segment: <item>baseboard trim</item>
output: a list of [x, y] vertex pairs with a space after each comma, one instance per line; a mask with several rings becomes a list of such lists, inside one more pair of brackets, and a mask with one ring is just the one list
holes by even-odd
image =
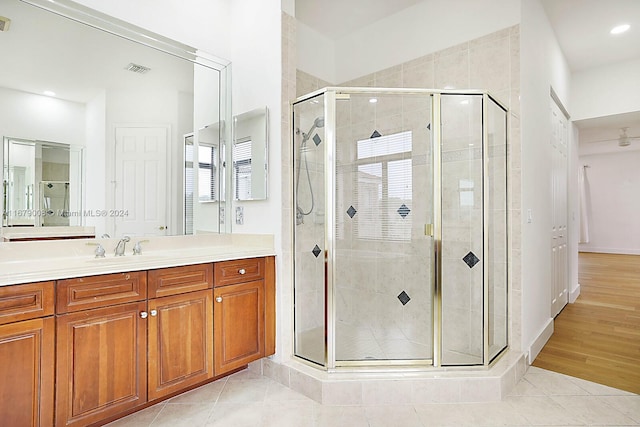
[[573, 290], [569, 292], [569, 303], [574, 303], [579, 296], [580, 295], [581, 287], [580, 283], [578, 283], [577, 286]]
[[552, 335], [554, 330], [554, 319], [549, 319], [547, 323], [533, 342], [529, 348], [527, 361], [529, 365], [531, 365]]

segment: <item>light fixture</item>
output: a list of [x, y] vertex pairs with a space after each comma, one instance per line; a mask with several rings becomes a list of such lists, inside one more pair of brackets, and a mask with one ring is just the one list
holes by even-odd
[[629, 30], [630, 29], [630, 25], [628, 24], [622, 24], [617, 26], [616, 26], [610, 30], [610, 34], [612, 34], [614, 35], [623, 33]]
[[374, 104], [378, 102], [378, 99], [376, 98], [370, 98], [369, 101], [370, 103]]
[[53, 97], [57, 94], [55, 92], [48, 90], [46, 90], [42, 93], [47, 96]]

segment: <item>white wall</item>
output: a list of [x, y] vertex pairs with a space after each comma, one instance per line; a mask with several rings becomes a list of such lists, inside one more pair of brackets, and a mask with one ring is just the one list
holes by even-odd
[[48, 141], [77, 145], [85, 145], [85, 129], [84, 125], [85, 105], [82, 104], [5, 88], [0, 88], [0, 116], [2, 120], [0, 127], [0, 135], [28, 139]]
[[[107, 209], [106, 198], [106, 163], [105, 159], [106, 145], [106, 94], [103, 90], [96, 98], [87, 103], [86, 124], [85, 122], [87, 139], [85, 154], [85, 165], [92, 165], [85, 169], [85, 186], [83, 190], [83, 195], [85, 202], [84, 209], [91, 210]], [[85, 225], [95, 227], [96, 236], [100, 236], [107, 232], [106, 217], [85, 217]]]
[[[455, 5], [451, 2], [439, 0], [426, 0], [334, 41], [334, 52], [333, 59], [328, 51], [330, 42], [303, 26], [299, 26], [298, 51], [298, 68], [324, 80], [338, 84], [470, 40], [519, 23], [520, 17], [520, 5], [518, 0], [456, 0]], [[323, 71], [335, 63], [335, 73]]]
[[571, 92], [571, 102], [574, 107], [572, 111], [572, 119], [577, 120], [626, 113], [640, 110], [640, 59], [622, 62], [575, 73], [572, 77]]
[[[530, 355], [530, 360], [534, 359], [552, 328], [552, 320], [550, 316], [551, 286], [551, 183], [551, 152], [549, 143], [551, 130], [550, 111], [550, 86], [554, 88], [566, 108], [571, 112], [568, 98], [570, 83], [570, 72], [539, 0], [522, 0], [521, 45], [521, 107], [522, 151], [522, 210], [523, 214], [522, 235], [522, 332], [523, 350], [535, 353]], [[531, 223], [526, 220], [529, 209], [533, 217]], [[571, 222], [568, 228], [574, 228]]]
[[578, 281], [578, 245], [580, 229], [580, 203], [578, 187], [578, 171], [580, 167], [579, 154], [579, 132], [577, 127], [573, 123], [570, 127], [570, 140], [571, 142], [568, 155], [569, 161], [568, 196], [568, 240], [567, 244], [569, 271], [569, 302], [574, 303], [580, 292], [580, 287]]
[[621, 149], [616, 152], [601, 154], [582, 155], [579, 160], [581, 164], [589, 165], [586, 171], [588, 186], [588, 213], [590, 242], [579, 245], [580, 251], [593, 252], [632, 254], [640, 254], [640, 223], [637, 216], [640, 211], [640, 197], [638, 197], [640, 185], [640, 150], [630, 151]]
[[306, 72], [323, 80], [337, 84], [338, 82], [336, 63], [336, 43], [332, 40], [321, 34], [312, 28], [297, 20], [296, 29], [297, 34], [296, 64], [296, 68]]
[[281, 53], [281, 19], [280, 0], [248, 0], [241, 2], [232, 2], [232, 21], [239, 24], [233, 26], [231, 34], [233, 41], [232, 51], [233, 83], [233, 114], [237, 115], [266, 105], [269, 109], [268, 140], [269, 175], [268, 180], [268, 200], [261, 201], [234, 202], [234, 206], [244, 206], [244, 225], [232, 224], [233, 232], [244, 233], [266, 233], [275, 235], [276, 249], [282, 246], [281, 233], [282, 219], [281, 212], [282, 208], [280, 186], [282, 173], [281, 148], [281, 125], [283, 110], [288, 114], [288, 109], [281, 104], [281, 84], [282, 76]]

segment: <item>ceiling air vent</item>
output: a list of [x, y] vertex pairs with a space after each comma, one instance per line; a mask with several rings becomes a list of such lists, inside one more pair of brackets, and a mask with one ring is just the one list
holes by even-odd
[[132, 63], [129, 63], [125, 68], [126, 70], [137, 73], [142, 74], [148, 73], [147, 72], [151, 69], [144, 66]]
[[4, 32], [8, 31], [10, 26], [11, 20], [5, 17], [0, 16], [0, 32]]

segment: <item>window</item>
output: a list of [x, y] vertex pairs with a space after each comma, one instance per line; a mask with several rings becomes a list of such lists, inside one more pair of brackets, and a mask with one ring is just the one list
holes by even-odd
[[194, 155], [193, 134], [185, 135], [184, 142], [184, 225], [184, 234], [193, 234], [193, 229], [194, 179]]
[[357, 141], [357, 173], [355, 178], [354, 195], [358, 205], [355, 226], [355, 233], [359, 239], [406, 241], [411, 239], [412, 206], [412, 131], [405, 131], [400, 133]]
[[201, 201], [218, 200], [217, 181], [217, 152], [216, 147], [207, 145], [200, 144], [198, 148], [198, 174], [199, 200]]
[[252, 142], [250, 138], [246, 138], [244, 139], [239, 139], [234, 143], [232, 156], [233, 160], [233, 173], [235, 189], [234, 190], [234, 196], [236, 200], [247, 200], [252, 198], [252, 185], [251, 178], [252, 174], [251, 163], [251, 156]]

